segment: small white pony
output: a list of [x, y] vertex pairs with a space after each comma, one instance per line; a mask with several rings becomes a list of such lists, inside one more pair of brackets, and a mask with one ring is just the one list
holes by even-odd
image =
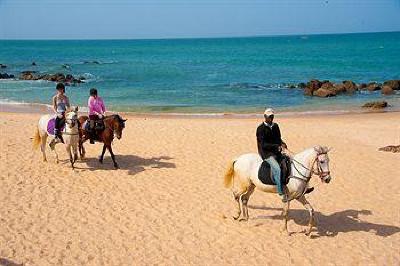
[[[305, 193], [309, 182], [313, 174], [317, 174], [324, 183], [329, 183], [331, 179], [329, 168], [329, 162], [328, 153], [330, 149], [326, 147], [317, 146], [308, 149], [294, 156], [291, 161], [291, 172], [289, 181], [286, 187], [289, 200], [284, 206], [283, 214], [285, 219], [283, 230], [288, 233], [287, 225], [289, 205], [290, 200], [295, 199], [301, 203], [308, 210], [310, 215], [308, 232], [307, 230], [305, 234], [310, 235], [314, 220], [314, 211], [312, 207], [305, 197]], [[267, 185], [261, 182], [258, 177], [259, 169], [262, 163], [262, 159], [258, 154], [253, 153], [242, 155], [230, 163], [224, 178], [224, 183], [227, 188], [231, 187], [234, 198], [238, 204], [238, 212], [234, 219], [239, 219], [239, 221], [248, 221], [248, 211], [247, 204], [250, 197], [256, 187], [264, 192], [273, 193], [277, 193], [276, 186], [272, 185]]]
[[[66, 149], [69, 155], [72, 168], [74, 168], [74, 164], [78, 157], [79, 132], [78, 123], [78, 107], [77, 107], [66, 112], [65, 116], [66, 124], [62, 134]], [[43, 161], [47, 161], [45, 149], [46, 149], [47, 137], [54, 139], [54, 135], [48, 132], [48, 124], [50, 120], [55, 118], [55, 116], [46, 114], [42, 116], [39, 120], [34, 136], [33, 141], [33, 146], [36, 150], [40, 145], [43, 156]], [[56, 157], [56, 162], [59, 163], [58, 155], [53, 146], [51, 150], [54, 150]]]

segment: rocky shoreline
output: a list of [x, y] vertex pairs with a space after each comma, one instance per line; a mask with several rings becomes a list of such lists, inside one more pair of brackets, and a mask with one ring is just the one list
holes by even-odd
[[[67, 86], [75, 85], [81, 83], [85, 82], [86, 78], [82, 76], [78, 77], [76, 77], [71, 74], [56, 73], [54, 74], [40, 74], [35, 71], [23, 71], [18, 78], [20, 80], [45, 80], [53, 82], [59, 82], [63, 83]], [[5, 73], [4, 74], [0, 73], [0, 79], [16, 79], [15, 75], [11, 74]]]
[[[347, 94], [351, 95], [358, 91], [376, 91], [380, 90], [382, 94], [387, 95], [393, 94], [400, 89], [400, 80], [390, 80], [386, 81], [382, 84], [377, 82], [363, 83], [357, 84], [350, 80], [343, 81], [342, 83], [335, 83], [328, 80], [322, 81], [316, 80], [318, 79], [313, 79], [306, 83], [300, 83], [295, 87], [303, 89], [304, 95], [308, 96], [325, 97], [333, 97], [337, 95], [343, 94]], [[288, 88], [294, 88], [292, 86]]]

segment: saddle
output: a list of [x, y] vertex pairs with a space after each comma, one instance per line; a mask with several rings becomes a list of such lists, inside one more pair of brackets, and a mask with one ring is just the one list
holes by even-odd
[[[291, 161], [290, 157], [284, 154], [282, 154], [277, 160], [280, 166], [281, 170], [281, 184], [283, 185], [287, 185], [289, 181], [289, 177], [291, 172]], [[263, 161], [259, 169], [258, 176], [259, 179], [263, 184], [268, 185], [276, 185], [272, 177], [272, 174], [270, 165], [267, 161]]]
[[[105, 125], [103, 119], [97, 119], [99, 120], [95, 120], [94, 130], [97, 132], [100, 132], [104, 130], [105, 129]], [[84, 129], [89, 132], [91, 131], [90, 126], [89, 120], [87, 120], [84, 125]]]
[[[52, 118], [48, 121], [47, 126], [47, 133], [50, 135], [54, 136], [55, 122], [56, 118]], [[61, 122], [60, 132], [62, 132], [64, 130], [65, 126], [65, 119], [62, 119]]]

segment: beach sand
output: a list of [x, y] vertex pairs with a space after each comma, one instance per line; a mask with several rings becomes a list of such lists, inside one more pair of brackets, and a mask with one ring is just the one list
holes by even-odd
[[280, 216], [282, 205], [278, 196], [256, 191], [249, 201], [249, 222], [238, 222], [233, 220], [235, 205], [229, 190], [223, 187], [223, 175], [228, 162], [240, 154], [256, 151], [255, 130], [261, 119], [217, 118], [188, 118], [141, 116], [129, 116], [122, 140], [113, 143], [120, 170], [114, 170], [108, 152], [102, 166], [96, 159], [101, 150], [100, 144], [92, 145], [86, 144], [88, 158], [76, 163], [77, 169], [72, 171], [62, 146], [57, 147], [62, 161], [57, 166], [53, 154], [48, 150], [49, 163], [42, 162], [40, 151], [31, 150], [31, 136], [40, 114], [0, 113], [1, 143], [0, 170], [0, 265], [182, 265], [186, 264], [209, 265], [238, 264], [255, 265], [400, 265], [400, 177], [399, 154], [378, 151], [379, 147], [400, 143], [400, 113], [357, 114], [325, 116], [277, 117], [283, 135], [291, 150], [298, 152], [317, 144], [334, 147], [330, 154], [333, 181], [329, 184], [322, 184], [316, 176], [310, 181], [317, 188], [308, 197], [316, 212], [318, 226], [309, 238], [303, 234], [309, 215], [298, 202], [293, 202], [289, 216], [290, 237], [280, 233], [282, 220]]

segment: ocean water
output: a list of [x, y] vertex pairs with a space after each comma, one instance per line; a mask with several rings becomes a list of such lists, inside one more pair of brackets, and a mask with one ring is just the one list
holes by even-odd
[[[188, 113], [218, 113], [222, 112], [249, 113], [259, 112], [267, 105], [283, 111], [315, 111], [356, 109], [366, 101], [385, 99], [395, 107], [400, 107], [400, 94], [389, 96], [383, 96], [378, 92], [360, 92], [350, 96], [346, 95], [325, 99], [303, 96], [302, 89], [289, 89], [285, 85], [308, 81], [313, 78], [338, 82], [349, 79], [358, 83], [374, 81], [382, 82], [389, 79], [400, 79], [400, 32], [390, 33], [349, 34], [240, 38], [201, 39], [139, 40], [10, 41], [0, 41], [0, 63], [9, 66], [0, 72], [18, 75], [21, 71], [32, 70], [44, 73], [54, 73], [59, 72], [85, 77], [88, 82], [75, 86], [67, 87], [67, 92], [73, 105], [86, 106], [89, 89], [96, 86], [109, 109], [117, 111]], [[43, 81], [0, 80], [0, 102], [49, 104], [55, 91], [55, 83]], [[63, 68], [62, 64], [68, 64], [70, 69]], [[34, 61], [38, 66], [30, 65]]]

